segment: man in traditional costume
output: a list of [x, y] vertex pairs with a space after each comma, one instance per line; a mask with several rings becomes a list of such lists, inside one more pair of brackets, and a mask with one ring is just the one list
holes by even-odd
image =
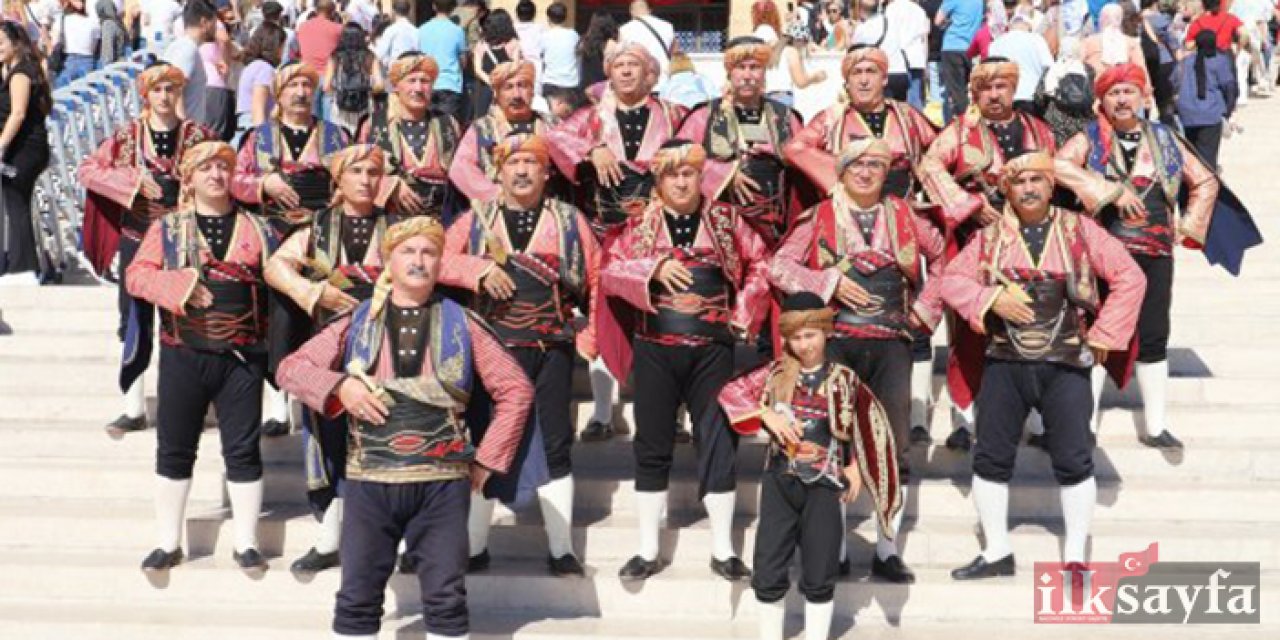
[[[492, 202], [500, 197], [501, 187], [494, 155], [494, 148], [510, 135], [518, 133], [544, 135], [551, 129], [546, 119], [532, 108], [537, 68], [528, 59], [501, 63], [490, 73], [491, 85], [494, 89], [494, 100], [489, 112], [475, 119], [463, 136], [449, 169], [448, 178], [472, 204]], [[567, 169], [567, 161], [552, 147], [552, 158], [561, 172]], [[553, 193], [564, 191], [566, 186], [557, 172], [553, 185]]]
[[[344, 417], [348, 447], [340, 553], [343, 570], [333, 623], [334, 637], [375, 639], [380, 629], [386, 585], [397, 564], [397, 546], [402, 539], [417, 562], [427, 640], [470, 637], [466, 585], [468, 495], [482, 488], [492, 473], [504, 474], [515, 457], [534, 391], [515, 360], [486, 326], [457, 303], [433, 295], [444, 246], [444, 229], [436, 219], [419, 215], [389, 227], [378, 248], [384, 269], [372, 298], [359, 304], [352, 314], [338, 318], [282, 363], [278, 375], [283, 387], [312, 409], [332, 419]], [[483, 441], [475, 448], [462, 415], [479, 382], [496, 401]]]
[[[1043, 416], [1045, 445], [1060, 489], [1065, 528], [1064, 563], [1083, 563], [1097, 491], [1093, 460], [1095, 440], [1090, 427], [1093, 406], [1088, 369], [1130, 342], [1146, 282], [1142, 272], [1121, 243], [1090, 218], [1051, 205], [1055, 174], [1053, 157], [1045, 152], [1033, 152], [1004, 163], [1000, 188], [1007, 200], [1002, 216], [975, 234], [961, 254], [947, 265], [943, 281], [943, 298], [977, 335], [985, 336], [980, 392], [976, 395], [978, 439], [974, 450], [972, 491], [985, 538], [984, 550], [971, 563], [952, 572], [954, 580], [967, 580], [1014, 574], [1016, 568], [1008, 533], [1009, 486], [1025, 420], [1033, 408]], [[1100, 303], [1098, 278], [1107, 284], [1110, 294]]]
[[333, 181], [324, 163], [328, 156], [346, 147], [351, 140], [342, 127], [312, 116], [312, 104], [319, 80], [318, 72], [303, 63], [292, 63], [278, 69], [272, 84], [276, 105], [270, 119], [249, 132], [239, 151], [233, 188], [235, 197], [245, 204], [261, 206], [263, 216], [282, 234], [307, 223], [319, 211], [329, 206], [333, 192]]
[[125, 124], [81, 162], [76, 174], [86, 191], [84, 227], [84, 250], [98, 274], [106, 273], [117, 254], [120, 281], [118, 300], [119, 316], [118, 335], [123, 344], [120, 383], [124, 396], [124, 408], [120, 416], [107, 425], [107, 431], [114, 436], [147, 428], [144, 373], [151, 363], [155, 307], [128, 294], [126, 273], [151, 223], [176, 208], [179, 188], [178, 169], [186, 152], [200, 142], [216, 139], [213, 132], [200, 123], [180, 118], [177, 109], [187, 79], [178, 68], [161, 61], [140, 72], [137, 89], [143, 105], [140, 117]]
[[393, 88], [386, 110], [379, 109], [363, 123], [359, 137], [361, 141], [382, 147], [387, 159], [387, 175], [383, 181], [382, 193], [389, 196], [389, 207], [401, 216], [428, 215], [446, 219], [446, 204], [451, 201], [448, 171], [461, 136], [458, 122], [449, 114], [432, 112], [430, 100], [434, 83], [440, 71], [433, 57], [409, 51], [391, 63], [388, 75]]
[[740, 204], [739, 212], [765, 241], [770, 248], [775, 247], [787, 230], [789, 202], [787, 169], [782, 153], [783, 146], [804, 126], [799, 116], [786, 105], [766, 98], [765, 74], [773, 48], [758, 38], [748, 36], [733, 39], [726, 46], [724, 64], [728, 81], [724, 96], [695, 109], [685, 119], [677, 136], [684, 139], [699, 141], [707, 151], [708, 156], [703, 175], [703, 197]]
[[[1105, 179], [1097, 188], [1077, 191], [1086, 210], [1123, 243], [1148, 279], [1137, 324], [1136, 346], [1112, 355], [1107, 367], [1118, 373], [1117, 383], [1124, 384], [1131, 369], [1136, 376], [1144, 401], [1144, 420], [1138, 421], [1141, 443], [1163, 449], [1182, 449], [1182, 444], [1169, 430], [1165, 409], [1169, 369], [1167, 357], [1175, 244], [1212, 253], [1209, 230], [1216, 226], [1221, 238], [1227, 236], [1226, 226], [1217, 225], [1220, 210], [1224, 224], [1243, 219], [1251, 229], [1252, 225], [1238, 200], [1223, 188], [1213, 170], [1168, 126], [1141, 118], [1141, 109], [1150, 92], [1145, 71], [1133, 64], [1114, 66], [1099, 76], [1094, 86], [1102, 116], [1064, 144], [1057, 158]], [[1101, 395], [1107, 373], [1099, 366], [1093, 372], [1094, 403]], [[1246, 248], [1262, 240], [1253, 227], [1242, 244]], [[1095, 428], [1098, 421], [1098, 408], [1095, 404]]]
[[571, 453], [574, 436], [572, 393], [575, 348], [588, 362], [596, 355], [591, 322], [581, 331], [575, 330], [574, 309], [591, 310], [597, 295], [600, 248], [584, 215], [573, 206], [544, 193], [550, 170], [549, 150], [543, 136], [513, 133], [494, 147], [494, 158], [503, 187], [499, 200], [482, 203], [458, 219], [449, 229], [440, 283], [474, 292], [474, 309], [484, 317], [536, 387], [535, 404], [525, 439], [541, 438], [536, 446], [521, 447], [528, 456], [542, 451], [546, 459], [519, 460], [507, 483], [490, 482], [488, 495], [473, 498], [470, 524], [472, 571], [489, 566], [488, 535], [497, 497], [509, 502], [516, 500], [517, 479], [524, 464], [541, 470], [547, 481], [536, 489], [549, 544], [548, 566], [554, 575], [583, 575], [583, 567], [573, 552], [571, 536], [574, 488]]
[[[971, 106], [942, 131], [916, 166], [916, 175], [949, 233], [947, 258], [954, 257], [977, 230], [999, 219], [1005, 201], [998, 187], [1004, 164], [1023, 154], [1036, 151], [1055, 152], [1055, 142], [1051, 130], [1043, 121], [1013, 108], [1013, 99], [1020, 71], [1016, 63], [1004, 58], [990, 57], [975, 65], [970, 77]], [[980, 381], [980, 372], [962, 369], [960, 361], [979, 362], [982, 354], [982, 340], [957, 319], [948, 322], [950, 350], [947, 371], [947, 384], [954, 411], [955, 430], [946, 440], [947, 448], [967, 451], [971, 446], [973, 423], [973, 393]]]
[[[268, 261], [264, 279], [277, 292], [289, 298], [309, 319], [298, 338], [290, 337], [280, 350], [291, 351], [335, 319], [371, 296], [383, 267], [378, 247], [390, 222], [375, 205], [383, 175], [385, 159], [381, 148], [371, 145], [352, 145], [329, 158], [329, 171], [336, 179], [336, 204], [318, 213], [309, 224], [290, 235]], [[309, 498], [321, 522], [321, 531], [313, 547], [290, 567], [294, 573], [308, 574], [338, 566], [342, 511], [341, 485], [347, 457], [345, 423], [325, 419], [322, 414], [310, 413], [304, 422]]]
[[[658, 78], [659, 64], [643, 45], [623, 42], [608, 56], [605, 64], [608, 82], [595, 105], [580, 109], [554, 130], [549, 137], [553, 149], [565, 154], [565, 176], [588, 194], [582, 202], [607, 258], [609, 248], [621, 232], [629, 216], [647, 207], [654, 183], [651, 164], [660, 147], [673, 137], [687, 112], [684, 108], [651, 96]], [[590, 364], [590, 377], [594, 402], [593, 416], [580, 436], [585, 441], [605, 440], [613, 436], [613, 399], [617, 382], [609, 371], [618, 368], [618, 363], [608, 364], [599, 357]], [[619, 343], [629, 338], [611, 333], [616, 323], [604, 323], [597, 338], [602, 343]], [[602, 305], [601, 314], [610, 312]]]
[[[826, 201], [800, 215], [771, 262], [769, 273], [772, 285], [786, 293], [813, 292], [836, 311], [833, 339], [827, 342], [830, 359], [852, 369], [881, 401], [897, 442], [898, 463], [903, 466], [910, 426], [912, 343], [917, 335], [928, 335], [941, 317], [940, 279], [945, 240], [942, 234], [904, 200], [883, 190], [893, 155], [886, 141], [871, 137], [846, 142], [836, 166], [841, 182]], [[872, 565], [872, 575], [895, 583], [912, 583], [914, 576], [904, 563], [890, 532], [900, 529], [900, 520], [880, 530]], [[926, 279], [921, 266], [922, 256], [932, 275]]]
[[708, 512], [712, 538], [711, 569], [728, 580], [743, 580], [751, 574], [734, 550], [731, 537], [735, 502], [737, 436], [726, 426], [714, 398], [732, 374], [734, 341], [756, 334], [769, 301], [769, 287], [765, 278], [767, 251], [762, 240], [730, 205], [706, 199], [700, 193], [705, 154], [700, 144], [673, 138], [654, 155], [651, 168], [657, 181], [655, 197], [645, 210], [629, 219], [621, 236], [613, 244], [601, 275], [602, 292], [633, 312], [625, 318], [634, 321], [634, 364], [629, 342], [600, 347], [620, 350], [605, 359], [620, 366], [612, 371], [619, 381], [633, 373], [636, 432], [634, 438], [639, 550], [619, 572], [624, 580], [644, 580], [659, 571], [659, 533], [666, 504], [679, 406], [687, 404], [699, 460], [699, 495]]
[[760, 639], [783, 640], [785, 617], [785, 596], [790, 587], [790, 568], [797, 548], [802, 556], [800, 589], [805, 599], [804, 636], [812, 640], [828, 640], [834, 609], [833, 601], [845, 528], [843, 505], [853, 501], [864, 486], [872, 497], [877, 522], [889, 529], [903, 509], [893, 431], [875, 395], [851, 368], [827, 357], [827, 338], [833, 333], [836, 313], [814, 292], [791, 293], [783, 302], [779, 325], [785, 346], [781, 357], [731, 381], [719, 394], [719, 401], [737, 434], [753, 437], [762, 427], [771, 435], [761, 487], [752, 587], [759, 602]]
[[[886, 53], [877, 47], [857, 45], [847, 53], [841, 64], [845, 87], [838, 103], [818, 113], [792, 140], [784, 149], [786, 157], [825, 197], [840, 183], [834, 167], [846, 144], [866, 138], [876, 138], [884, 140], [892, 155], [884, 192], [915, 204], [920, 188], [913, 169], [937, 136], [933, 126], [923, 114], [909, 104], [885, 97], [889, 64]], [[927, 335], [921, 335], [912, 343], [911, 392], [911, 441], [928, 443], [927, 415], [932, 398], [933, 361], [931, 344]], [[907, 437], [900, 440], [905, 446]]]
[[256, 527], [263, 498], [262, 465], [259, 443], [262, 386], [265, 374], [266, 288], [262, 272], [275, 243], [273, 231], [255, 215], [237, 209], [230, 191], [236, 153], [224, 142], [202, 142], [186, 152], [179, 168], [181, 187], [177, 210], [152, 224], [126, 273], [129, 294], [157, 306], [161, 313], [156, 508], [159, 531], [158, 545], [143, 562], [144, 571], [164, 571], [182, 562], [181, 536], [185, 506], [201, 433], [211, 403], [216, 410], [234, 525], [233, 560], [246, 571], [259, 573], [267, 564], [257, 549]]

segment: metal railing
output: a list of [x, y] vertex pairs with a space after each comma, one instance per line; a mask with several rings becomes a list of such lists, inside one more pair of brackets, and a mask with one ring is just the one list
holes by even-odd
[[71, 265], [79, 263], [90, 273], [82, 248], [85, 190], [75, 177], [79, 163], [120, 127], [139, 115], [141, 104], [136, 82], [137, 75], [158, 55], [152, 49], [132, 53], [129, 58], [95, 71], [53, 92], [53, 107], [46, 122], [51, 150], [49, 166], [38, 179], [32, 204], [37, 240], [42, 249], [42, 273], [47, 276], [62, 274]]

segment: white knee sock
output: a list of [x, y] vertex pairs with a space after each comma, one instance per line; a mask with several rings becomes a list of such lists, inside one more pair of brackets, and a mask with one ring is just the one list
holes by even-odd
[[930, 427], [929, 410], [932, 401], [933, 362], [931, 360], [926, 362], [914, 362], [912, 365], [910, 386], [911, 390], [910, 419], [911, 426], [923, 426], [927, 431]]
[[548, 547], [551, 557], [558, 558], [573, 553], [571, 533], [575, 485], [572, 474], [540, 486], [537, 491], [548, 542]]
[[829, 640], [834, 608], [833, 600], [825, 603], [817, 603], [805, 602], [805, 640]]
[[235, 550], [242, 553], [250, 548], [257, 548], [257, 526], [263, 502], [264, 487], [262, 479], [248, 482], [227, 482], [226, 486], [231, 505], [235, 536]]
[[1095, 478], [1091, 477], [1073, 486], [1060, 487], [1061, 500], [1065, 525], [1065, 537], [1063, 558], [1064, 562], [1084, 562], [1094, 506], [1097, 498], [1097, 487]]
[[130, 386], [123, 396], [123, 415], [130, 418], [136, 418], [144, 416], [146, 412], [145, 395], [145, 377], [140, 375]]
[[486, 550], [494, 511], [497, 500], [487, 499], [481, 495], [472, 493], [468, 526], [469, 544], [469, 555], [475, 557]]
[[733, 520], [736, 496], [736, 492], [730, 492], [707, 493], [702, 501], [708, 514], [712, 539], [712, 556], [717, 560], [724, 561], [737, 556], [733, 549], [732, 534]]
[[157, 547], [167, 552], [174, 551], [180, 547], [184, 523], [185, 508], [191, 485], [191, 479], [176, 480], [157, 475], [156, 480], [155, 505], [157, 528]]
[[614, 396], [616, 381], [600, 356], [591, 361], [589, 368], [589, 377], [593, 399], [593, 420], [605, 424], [612, 423]]
[[1012, 553], [1008, 529], [1008, 510], [1009, 490], [1007, 484], [989, 481], [975, 475], [972, 482], [972, 492], [986, 541], [986, 545], [982, 555], [990, 562], [998, 561]]
[[974, 432], [975, 413], [974, 404], [971, 403], [968, 407], [962, 409], [953, 406], [953, 428], [958, 429], [963, 428], [973, 434]]
[[[905, 507], [898, 510], [891, 523], [896, 537], [892, 540], [887, 538], [882, 527], [877, 523], [877, 532], [876, 553], [880, 560], [886, 560], [891, 556], [900, 554], [896, 540], [900, 539], [902, 521], [906, 510]], [[842, 541], [847, 537], [848, 536], [842, 536]]]
[[264, 383], [264, 409], [262, 418], [264, 422], [271, 420], [282, 422], [288, 422], [290, 417], [289, 412], [289, 399], [287, 393], [277, 389], [268, 383]]
[[334, 498], [326, 509], [321, 519], [319, 535], [314, 545], [316, 552], [322, 554], [328, 554], [338, 551], [341, 537], [341, 529], [343, 514], [343, 503], [342, 498]]
[[1099, 432], [1101, 423], [1101, 413], [1100, 402], [1104, 390], [1107, 374], [1105, 367], [1098, 365], [1092, 368], [1091, 373], [1091, 386], [1093, 402], [1093, 416], [1091, 422], [1091, 428], [1096, 435]]
[[757, 602], [758, 608], [759, 636], [760, 640], [783, 640], [786, 614], [785, 605], [785, 597], [775, 602], [767, 603]]
[[636, 496], [639, 533], [639, 549], [638, 554], [647, 561], [653, 561], [657, 559], [660, 547], [660, 531], [667, 507], [668, 491], [647, 492], [643, 491], [637, 491]]
[[840, 505], [841, 525], [839, 561], [843, 562], [848, 559], [847, 550], [847, 503], [841, 501]]
[[1166, 420], [1166, 397], [1169, 368], [1167, 361], [1152, 363], [1136, 363], [1135, 368], [1135, 374], [1143, 400], [1143, 408], [1144, 420], [1139, 422], [1139, 429], [1142, 435], [1155, 436], [1167, 429]]
[[1024, 425], [1025, 430], [1032, 435], [1043, 436], [1045, 432], [1044, 429], [1043, 418], [1038, 410], [1033, 410], [1028, 415]]

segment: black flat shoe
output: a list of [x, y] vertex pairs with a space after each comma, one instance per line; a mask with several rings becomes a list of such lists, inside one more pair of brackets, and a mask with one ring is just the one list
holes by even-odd
[[585, 576], [585, 571], [583, 566], [580, 562], [571, 552], [558, 558], [552, 557], [548, 557], [547, 561], [549, 570], [553, 575], [561, 577], [572, 576]]
[[397, 564], [397, 569], [400, 574], [417, 574], [417, 562], [407, 551], [399, 556]]
[[873, 555], [871, 574], [876, 578], [895, 584], [912, 584], [915, 580], [915, 575], [905, 564], [899, 555], [892, 555], [882, 561], [878, 555]]
[[126, 433], [142, 431], [148, 429], [148, 422], [146, 416], [130, 417], [122, 414], [104, 427], [111, 436], [119, 436]]
[[924, 426], [916, 425], [910, 430], [909, 437], [910, 443], [914, 445], [918, 444], [927, 445], [932, 444], [932, 438], [928, 430]]
[[490, 568], [491, 558], [487, 548], [478, 555], [469, 557], [468, 561], [467, 572], [468, 574], [484, 572]]
[[581, 433], [579, 437], [582, 442], [600, 442], [609, 440], [616, 434], [611, 423], [600, 422], [593, 419]]
[[140, 568], [145, 572], [154, 572], [165, 571], [180, 564], [184, 559], [184, 553], [180, 547], [172, 551], [167, 552], [162, 549], [157, 548], [150, 552], [143, 561]]
[[1047, 442], [1042, 434], [1032, 434], [1027, 437], [1026, 446], [1039, 449], [1048, 452], [1048, 447]]
[[1140, 437], [1139, 441], [1146, 446], [1166, 450], [1182, 450], [1184, 447], [1183, 443], [1166, 430], [1164, 430], [1155, 437], [1145, 436]]
[[640, 581], [645, 580], [659, 572], [662, 567], [657, 560], [652, 561], [648, 561], [636, 554], [619, 570], [619, 577], [625, 581]]
[[267, 562], [257, 549], [251, 547], [243, 552], [233, 551], [232, 558], [235, 563], [243, 570], [247, 571], [254, 570], [263, 570], [267, 568]]
[[980, 553], [972, 562], [965, 566], [951, 571], [951, 577], [955, 580], [962, 581], [1004, 576], [1014, 576], [1016, 567], [1013, 553], [995, 562], [988, 562]]
[[320, 553], [313, 547], [306, 554], [295, 561], [290, 568], [291, 572], [309, 574], [317, 573], [340, 565], [339, 554], [337, 551], [325, 554]]
[[739, 581], [749, 579], [752, 575], [751, 570], [736, 556], [723, 561], [712, 558], [710, 562], [710, 569], [717, 575], [731, 582]]
[[691, 432], [687, 429], [681, 427], [677, 429], [674, 438], [674, 442], [677, 444], [688, 444], [693, 441]]
[[290, 426], [287, 421], [267, 420], [261, 424], [261, 436], [269, 438], [280, 437], [289, 435], [290, 431]]
[[840, 561], [838, 565], [838, 575], [842, 577], [848, 577], [851, 573], [852, 567], [850, 559], [845, 559]]
[[945, 444], [946, 448], [953, 451], [961, 451], [966, 452], [970, 451], [972, 444], [972, 438], [968, 430], [963, 428], [960, 428], [953, 431], [951, 435], [946, 439]]

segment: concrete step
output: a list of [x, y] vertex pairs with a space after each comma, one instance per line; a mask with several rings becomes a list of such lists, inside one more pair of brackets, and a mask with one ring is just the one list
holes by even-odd
[[[0, 499], [0, 516], [22, 520], [23, 527], [0, 532], [0, 549], [54, 554], [70, 551], [136, 552], [142, 556], [155, 535], [151, 507], [138, 503], [106, 504], [80, 499], [52, 500]], [[1166, 521], [1157, 537], [1163, 559], [1182, 561], [1258, 561], [1265, 567], [1280, 562], [1280, 539], [1272, 535], [1273, 525], [1248, 522], [1248, 513], [1240, 513], [1233, 522]], [[967, 563], [981, 546], [975, 514], [941, 518], [927, 514], [919, 520], [906, 520], [899, 541], [904, 560], [915, 568], [952, 567]], [[610, 516], [602, 513], [581, 513], [573, 530], [575, 548], [584, 562], [604, 569], [621, 566], [634, 552], [637, 536], [635, 518], [629, 515]], [[539, 512], [535, 507], [514, 512], [499, 506], [488, 546], [497, 564], [517, 563], [546, 556], [545, 536]], [[310, 513], [295, 507], [269, 505], [258, 527], [260, 547], [265, 554], [280, 558], [280, 569], [314, 545], [319, 526]], [[228, 556], [232, 551], [234, 530], [228, 509], [205, 504], [188, 510], [185, 549], [190, 556]], [[706, 518], [694, 520], [683, 517], [669, 519], [661, 537], [664, 559], [679, 566], [702, 566], [712, 545]], [[1149, 523], [1097, 520], [1092, 531], [1091, 557], [1098, 561], [1110, 561], [1122, 553], [1146, 547], [1154, 539]], [[1061, 523], [1053, 520], [1022, 520], [1015, 523], [1012, 533], [1013, 546], [1024, 561], [1049, 561], [1059, 557], [1062, 531]], [[849, 521], [850, 559], [865, 573], [869, 570], [877, 529], [869, 518], [853, 517]], [[740, 518], [735, 525], [735, 543], [745, 559], [752, 559], [758, 532], [755, 518]], [[1238, 541], [1226, 547], [1217, 543], [1227, 537]], [[95, 532], [91, 537], [82, 535], [85, 527]]]
[[[1181, 480], [1230, 478], [1280, 481], [1280, 434], [1270, 434], [1270, 440], [1232, 436], [1236, 431], [1235, 426], [1220, 440], [1199, 438], [1208, 427], [1193, 428], [1180, 421], [1178, 432], [1189, 448], [1181, 453], [1164, 453], [1138, 444], [1131, 428], [1117, 415], [1115, 420], [1104, 419], [1104, 437], [1095, 459], [1095, 472], [1100, 480], [1166, 479]], [[109, 439], [97, 425], [51, 429], [44, 425], [34, 426], [0, 422], [0, 440], [6, 445], [0, 459], [38, 459], [78, 465], [106, 459], [119, 463], [132, 462], [138, 470], [148, 468], [155, 457], [154, 430], [131, 434], [120, 440]], [[941, 446], [948, 426], [935, 423], [935, 445], [913, 447], [908, 453], [912, 471], [917, 477], [964, 479], [971, 474], [970, 458], [949, 452]], [[575, 467], [580, 476], [602, 473], [613, 477], [620, 470], [631, 470], [633, 461], [631, 436], [620, 436], [606, 443], [575, 443]], [[262, 440], [263, 462], [283, 469], [291, 464], [300, 475], [304, 445], [300, 434]], [[220, 440], [215, 429], [203, 433], [197, 459], [200, 473], [221, 473]], [[760, 437], [741, 440], [738, 459], [741, 472], [748, 475], [763, 467], [767, 441]], [[1039, 450], [1025, 449], [1017, 478], [1045, 481], [1052, 477], [1048, 456]], [[694, 462], [690, 448], [681, 446], [681, 465]], [[1222, 432], [1222, 428], [1215, 423], [1212, 430]]]
[[[87, 602], [68, 603], [81, 615], [66, 617], [66, 606], [33, 599], [0, 599], [0, 635], [28, 640], [61, 640], [65, 638], [128, 638], [132, 640], [223, 640], [230, 636], [247, 640], [313, 640], [328, 633], [330, 619], [320, 607], [262, 607], [202, 605], [186, 607], [158, 604], [123, 607]], [[472, 608], [471, 637], [475, 640], [552, 640], [586, 638], [594, 640], [637, 640], [647, 638], [670, 640], [741, 640], [758, 638], [756, 623], [747, 619], [713, 620], [667, 616], [645, 618], [634, 612], [626, 617], [598, 617], [550, 618], [531, 611], [523, 615], [498, 615]], [[1034, 632], [1036, 638], [1074, 640], [1082, 633], [1076, 625], [1035, 625], [1027, 620], [974, 621], [959, 625], [953, 620], [928, 621], [906, 620], [894, 625], [875, 626], [864, 620], [855, 620], [852, 613], [838, 609], [830, 637], [841, 640], [985, 640], [1014, 631]], [[1274, 626], [1165, 626], [1161, 627], [1160, 637], [1175, 640], [1218, 640], [1269, 637], [1262, 634], [1274, 632]], [[382, 624], [381, 639], [420, 639], [425, 629], [414, 611], [388, 613]], [[1091, 638], [1133, 638], [1134, 630], [1123, 625], [1095, 625], [1088, 631]], [[802, 607], [794, 602], [787, 623], [787, 638], [802, 638]]]
[[[1169, 519], [1236, 519], [1239, 513], [1256, 508], [1250, 517], [1259, 522], [1280, 522], [1280, 510], [1275, 509], [1280, 492], [1280, 483], [1221, 478], [1216, 480], [1150, 479], [1099, 482], [1098, 514], [1119, 520], [1162, 522]], [[150, 465], [104, 461], [88, 463], [12, 460], [0, 460], [0, 499], [22, 497], [121, 500], [150, 499], [154, 482]], [[969, 476], [943, 479], [914, 479], [907, 489], [906, 516], [968, 516], [972, 509], [968, 499]], [[593, 474], [577, 478], [576, 507], [582, 513], [632, 514], [636, 494], [629, 469], [614, 469], [612, 474]], [[1019, 471], [1011, 497], [1010, 516], [1016, 518], [1058, 518], [1060, 512], [1058, 487], [1049, 480], [1024, 479]], [[305, 480], [296, 465], [268, 465], [265, 474], [266, 503], [297, 508], [305, 503]], [[671, 477], [670, 508], [671, 514], [703, 513], [688, 451]], [[194, 500], [216, 502], [223, 500], [224, 488], [220, 472], [202, 468], [194, 475], [191, 495]], [[738, 481], [737, 511], [744, 516], [756, 514], [759, 476], [745, 468]], [[850, 507], [850, 513], [863, 516], [871, 512], [866, 494]], [[1168, 495], [1180, 496], [1176, 508], [1168, 502]], [[53, 478], [76, 478], [75, 482], [56, 482]]]
[[[23, 581], [0, 581], [0, 599], [28, 597], [33, 593], [75, 594], [78, 601], [99, 604], [124, 602], [132, 606], [208, 606], [216, 608], [251, 601], [255, 607], [284, 608], [314, 607], [318, 620], [325, 619], [339, 580], [338, 572], [323, 572], [307, 584], [299, 583], [279, 562], [260, 579], [251, 580], [235, 568], [229, 557], [198, 558], [170, 572], [157, 587], [138, 572], [127, 578], [121, 572], [136, 571], [137, 554], [67, 553], [51, 559], [20, 552], [0, 552], [0, 567], [31, 576]], [[642, 585], [620, 583], [613, 567], [590, 567], [585, 578], [550, 579], [541, 560], [501, 565], [484, 574], [468, 576], [467, 585], [471, 609], [476, 613], [507, 615], [536, 612], [538, 616], [556, 618], [599, 616], [609, 619], [645, 612], [662, 612], [663, 616], [711, 621], [754, 620], [756, 605], [747, 583], [729, 583], [715, 576], [704, 566], [671, 566]], [[965, 597], [957, 597], [957, 585], [940, 569], [917, 570], [917, 583], [909, 586], [845, 580], [838, 584], [835, 601], [843, 616], [856, 618], [859, 626], [876, 627], [899, 624], [902, 619], [926, 622], [956, 620], [1025, 621], [1033, 609], [1033, 577], [1028, 564], [1019, 576], [964, 585]], [[401, 612], [418, 611], [420, 599], [417, 577], [394, 575], [389, 584], [387, 604]], [[1280, 592], [1264, 588], [1259, 595], [1264, 611], [1280, 605]], [[794, 591], [788, 596], [791, 606], [799, 608], [799, 597]]]

